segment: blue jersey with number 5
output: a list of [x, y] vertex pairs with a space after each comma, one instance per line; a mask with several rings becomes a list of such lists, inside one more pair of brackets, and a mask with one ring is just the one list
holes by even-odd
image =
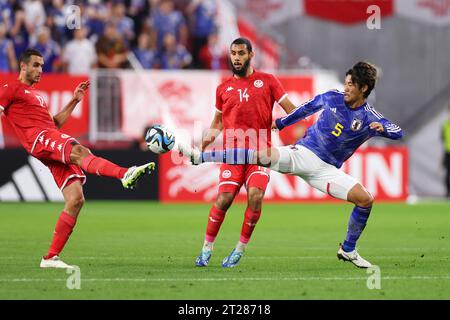
[[[322, 109], [324, 109], [316, 123], [309, 128], [305, 136], [296, 143], [309, 149], [315, 153], [322, 160], [339, 168], [355, 151], [359, 146], [372, 137], [376, 136], [380, 136], [392, 139], [400, 139], [403, 135], [401, 128], [385, 118], [366, 102], [362, 105], [353, 109], [346, 105], [343, 92], [335, 91], [328, 91], [301, 105], [288, 115], [282, 118], [276, 119], [276, 125], [280, 130], [286, 126], [291, 125], [304, 118]], [[368, 126], [373, 122], [378, 122], [382, 124], [384, 128], [384, 133], [379, 133]]]

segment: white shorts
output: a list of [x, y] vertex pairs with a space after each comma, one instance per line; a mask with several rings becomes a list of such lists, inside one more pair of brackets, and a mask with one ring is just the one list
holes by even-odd
[[342, 171], [320, 159], [318, 156], [303, 146], [297, 145], [295, 146], [290, 146], [276, 147], [280, 154], [280, 158], [278, 162], [270, 167], [272, 170], [288, 174], [296, 175], [300, 177], [313, 187], [338, 199], [347, 200], [347, 196], [349, 192], [359, 181]]

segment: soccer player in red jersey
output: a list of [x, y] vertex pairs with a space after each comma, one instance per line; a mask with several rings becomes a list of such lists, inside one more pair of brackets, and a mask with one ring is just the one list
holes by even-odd
[[[216, 113], [208, 131], [202, 141], [201, 149], [203, 150], [215, 140], [219, 133], [223, 130], [223, 141], [226, 148], [239, 146], [252, 145], [257, 149], [264, 149], [271, 145], [272, 108], [277, 101], [288, 114], [297, 107], [287, 98], [286, 93], [279, 81], [271, 74], [256, 71], [250, 64], [254, 54], [250, 40], [243, 38], [238, 38], [231, 43], [230, 50], [230, 64], [233, 75], [217, 87], [216, 94]], [[246, 186], [248, 203], [245, 213], [239, 242], [230, 254], [222, 262], [222, 267], [234, 267], [239, 261], [243, 254], [261, 214], [262, 203], [265, 191], [269, 181], [269, 169], [255, 165], [234, 165], [222, 164], [220, 168], [220, 178], [218, 195], [214, 204], [210, 210], [204, 244], [200, 254], [196, 260], [196, 266], [206, 266], [210, 260], [215, 240], [227, 211], [242, 186]]]
[[84, 203], [84, 199], [82, 186], [86, 179], [84, 172], [91, 174], [119, 179], [125, 188], [134, 188], [139, 178], [155, 169], [153, 162], [138, 167], [124, 168], [92, 154], [89, 149], [81, 145], [72, 137], [59, 131], [79, 102], [83, 99], [85, 92], [89, 87], [89, 81], [80, 83], [75, 89], [73, 98], [58, 114], [51, 116], [46, 103], [33, 86], [40, 81], [44, 61], [41, 53], [33, 49], [28, 49], [20, 56], [20, 74], [17, 80], [0, 87], [0, 116], [2, 112], [14, 129], [21, 143], [28, 153], [38, 159], [48, 167], [63, 195], [65, 203], [64, 208], [56, 224], [52, 241], [47, 254], [41, 259], [40, 268], [71, 268], [59, 258], [59, 256], [75, 226], [80, 211]]

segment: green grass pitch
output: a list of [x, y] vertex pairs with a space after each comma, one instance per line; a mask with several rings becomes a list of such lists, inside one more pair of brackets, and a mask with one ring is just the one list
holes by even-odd
[[229, 211], [219, 234], [209, 267], [203, 268], [194, 267], [194, 261], [202, 245], [209, 205], [191, 204], [167, 205], [151, 202], [91, 202], [87, 201], [74, 232], [62, 255], [63, 261], [79, 266], [81, 271], [81, 288], [70, 290], [65, 286], [69, 275], [63, 270], [41, 270], [39, 266], [40, 258], [47, 250], [56, 220], [63, 204], [24, 204], [0, 203], [0, 299], [419, 299], [450, 299], [450, 203], [427, 203], [414, 205], [398, 204], [377, 204], [358, 246], [360, 254], [381, 269], [381, 289], [367, 289], [369, 273], [336, 259], [336, 252], [345, 235], [347, 222], [352, 206], [345, 204], [264, 204], [262, 216], [240, 265], [233, 269], [223, 269], [220, 263], [238, 241], [245, 205], [236, 203]]

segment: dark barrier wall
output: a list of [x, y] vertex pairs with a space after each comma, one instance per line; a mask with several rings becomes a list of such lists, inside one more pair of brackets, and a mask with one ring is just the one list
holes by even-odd
[[[48, 170], [38, 161], [34, 158], [29, 156], [23, 149], [9, 149], [7, 150], [0, 150], [0, 161], [1, 165], [0, 176], [0, 201], [61, 201], [62, 197]], [[150, 175], [147, 175], [140, 180], [138, 186], [133, 190], [128, 190], [123, 188], [120, 181], [110, 178], [104, 178], [93, 175], [87, 175], [87, 181], [84, 187], [85, 195], [86, 199], [115, 199], [122, 200], [127, 199], [154, 200], [158, 200], [158, 169]], [[94, 154], [105, 158], [117, 164], [125, 167], [129, 167], [133, 165], [140, 165], [152, 161], [156, 163], [158, 168], [158, 157], [150, 152], [143, 152], [137, 149], [111, 150], [97, 150], [91, 149]]]

